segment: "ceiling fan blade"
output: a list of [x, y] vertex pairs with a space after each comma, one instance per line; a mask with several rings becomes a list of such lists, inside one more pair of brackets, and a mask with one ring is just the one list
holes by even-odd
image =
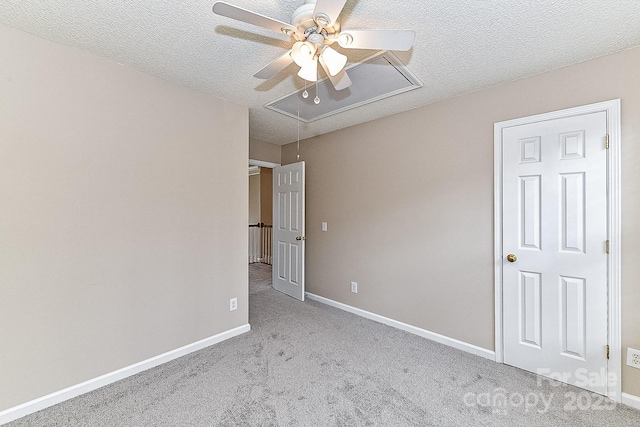
[[254, 77], [262, 79], [268, 79], [270, 78], [293, 62], [295, 62], [291, 56], [291, 50], [270, 63], [266, 66], [254, 74]]
[[[346, 4], [346, 0], [317, 0], [315, 8], [313, 13], [313, 17], [319, 25], [324, 27], [333, 26], [337, 20], [339, 15]], [[320, 15], [324, 15], [328, 20], [326, 23], [317, 17]]]
[[223, 2], [219, 1], [213, 4], [213, 12], [219, 15], [258, 26], [280, 33], [288, 35], [292, 35], [297, 32], [297, 28], [290, 24], [270, 18], [242, 8]]
[[319, 58], [320, 63], [325, 71], [331, 82], [336, 90], [342, 90], [347, 88], [351, 86], [352, 82], [344, 68], [338, 73], [334, 76], [330, 76], [329, 69], [321, 55]]
[[341, 32], [338, 41], [339, 45], [344, 48], [359, 49], [393, 50], [400, 51], [408, 51], [413, 45], [416, 34], [414, 30], [347, 30]]

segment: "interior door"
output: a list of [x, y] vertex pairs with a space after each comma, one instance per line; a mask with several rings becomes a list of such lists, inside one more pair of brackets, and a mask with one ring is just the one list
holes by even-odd
[[305, 162], [299, 162], [292, 164], [276, 167], [273, 176], [273, 217], [274, 221], [273, 234], [273, 287], [277, 290], [304, 302], [305, 290], [304, 281], [305, 239]]
[[606, 112], [592, 113], [504, 128], [502, 136], [503, 164], [503, 302], [504, 362], [508, 364], [602, 394], [607, 393], [607, 202], [607, 158], [606, 139], [607, 129]]

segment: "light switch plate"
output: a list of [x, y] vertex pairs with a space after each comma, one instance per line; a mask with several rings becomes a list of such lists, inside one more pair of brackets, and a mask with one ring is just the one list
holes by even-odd
[[328, 226], [327, 222], [322, 222], [321, 226], [321, 230], [324, 232], [326, 232], [328, 230]]

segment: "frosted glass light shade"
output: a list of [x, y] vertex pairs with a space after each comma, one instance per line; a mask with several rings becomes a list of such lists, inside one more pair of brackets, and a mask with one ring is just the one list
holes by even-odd
[[292, 46], [291, 56], [295, 62], [298, 66], [303, 67], [313, 61], [315, 55], [316, 49], [315, 45], [309, 42], [297, 42]]
[[308, 81], [314, 82], [317, 81], [317, 72], [318, 62], [316, 57], [310, 62], [302, 67], [298, 73], [298, 76]]
[[344, 55], [327, 46], [323, 51], [322, 56], [324, 61], [331, 76], [335, 76], [343, 69], [347, 62], [347, 56]]

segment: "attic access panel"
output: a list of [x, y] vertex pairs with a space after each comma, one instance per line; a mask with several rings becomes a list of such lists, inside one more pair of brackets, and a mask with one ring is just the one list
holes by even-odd
[[308, 123], [395, 95], [422, 87], [422, 84], [392, 52], [381, 52], [347, 68], [348, 74], [353, 84], [348, 88], [340, 91], [336, 91], [329, 80], [325, 79], [318, 82], [318, 95], [322, 101], [317, 105], [312, 101], [316, 95], [315, 83], [307, 83], [307, 90], [310, 96], [306, 99], [301, 96], [304, 89], [295, 92], [265, 105], [269, 109], [297, 119], [299, 111], [301, 121]]

